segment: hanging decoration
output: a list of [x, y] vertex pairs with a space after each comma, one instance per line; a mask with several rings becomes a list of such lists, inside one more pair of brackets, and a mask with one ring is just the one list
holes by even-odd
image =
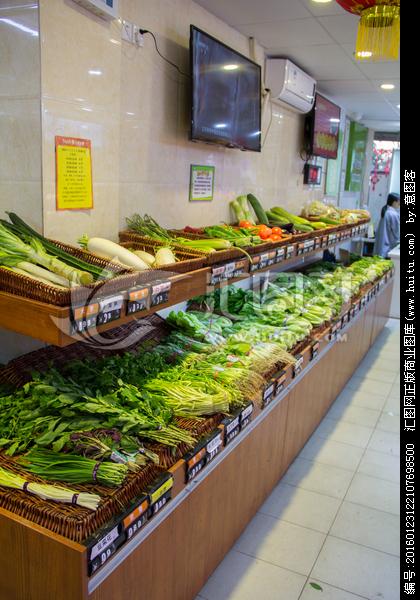
[[336, 0], [337, 3], [349, 12], [356, 15], [360, 15], [360, 19], [356, 44], [355, 56], [357, 60], [368, 60], [372, 61], [379, 60], [398, 60], [399, 52], [400, 28], [400, 0]]

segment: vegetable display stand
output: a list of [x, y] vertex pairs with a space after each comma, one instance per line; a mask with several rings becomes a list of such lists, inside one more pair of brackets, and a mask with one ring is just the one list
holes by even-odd
[[[29, 597], [33, 600], [165, 600], [193, 600], [205, 582], [231, 547], [297, 455], [343, 388], [385, 324], [392, 293], [392, 278], [387, 277], [380, 280], [376, 295], [371, 295], [368, 303], [359, 302], [359, 311], [344, 325], [342, 338], [332, 338], [316, 356], [284, 387], [280, 388], [266, 407], [254, 413], [244, 429], [216, 454], [209, 464], [190, 481], [183, 481], [184, 461], [178, 461], [164, 477], [163, 485], [169, 478], [174, 492], [171, 499], [161, 505], [156, 514], [109, 556], [102, 566], [89, 577], [87, 548], [5, 509], [0, 508], [0, 541], [4, 550], [0, 556], [0, 598], [19, 600]], [[111, 538], [102, 546], [105, 557], [113, 542]]]

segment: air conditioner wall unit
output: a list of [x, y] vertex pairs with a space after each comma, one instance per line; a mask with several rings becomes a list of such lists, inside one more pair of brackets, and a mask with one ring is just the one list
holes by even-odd
[[265, 80], [265, 85], [270, 91], [271, 100], [275, 102], [293, 109], [301, 113], [308, 113], [313, 107], [315, 99], [316, 81], [288, 59], [267, 57], [266, 59]]

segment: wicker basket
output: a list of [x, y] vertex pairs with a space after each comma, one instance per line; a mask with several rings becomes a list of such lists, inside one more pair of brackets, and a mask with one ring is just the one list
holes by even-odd
[[54, 240], [50, 240], [55, 245], [75, 257], [114, 273], [119, 273], [115, 277], [84, 286], [63, 290], [37, 281], [33, 279], [6, 269], [0, 268], [0, 290], [39, 301], [59, 306], [67, 306], [84, 302], [94, 293], [100, 292], [108, 295], [132, 287], [137, 281], [138, 273], [130, 269], [122, 267], [116, 263], [106, 260], [86, 251]]
[[[188, 251], [184, 249], [172, 248], [173, 252], [179, 261], [174, 264], [159, 267], [151, 269], [151, 271], [165, 271], [177, 273], [185, 273], [200, 269], [205, 265], [205, 256], [201, 253], [192, 251]], [[119, 243], [122, 247], [134, 250], [141, 250], [153, 254], [156, 249], [162, 247], [162, 243], [154, 240], [139, 242], [124, 241]]]

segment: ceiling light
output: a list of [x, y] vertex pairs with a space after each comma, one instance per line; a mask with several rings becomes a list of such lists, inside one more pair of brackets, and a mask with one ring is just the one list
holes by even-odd
[[382, 90], [392, 90], [396, 87], [395, 86], [394, 84], [387, 84], [385, 83], [380, 86]]
[[216, 128], [226, 128], [227, 126], [227, 124], [225, 123], [218, 123], [213, 126]]
[[313, 0], [313, 2], [318, 3], [328, 3], [332, 1], [333, 0]]
[[228, 64], [223, 66], [223, 69], [228, 71], [233, 70], [235, 70], [239, 68], [239, 65], [235, 64]]
[[370, 51], [360, 51], [356, 53], [356, 56], [360, 58], [369, 58], [373, 56], [373, 53]]
[[328, 120], [332, 123], [340, 123], [340, 119], [338, 118], [331, 118]]
[[87, 72], [91, 75], [93, 75], [97, 76], [102, 75], [102, 71], [98, 69], [92, 69]]
[[93, 109], [92, 108], [84, 107], [82, 109], [83, 111], [92, 112]]
[[400, 109], [400, 104], [399, 105], [398, 103], [397, 108]]

